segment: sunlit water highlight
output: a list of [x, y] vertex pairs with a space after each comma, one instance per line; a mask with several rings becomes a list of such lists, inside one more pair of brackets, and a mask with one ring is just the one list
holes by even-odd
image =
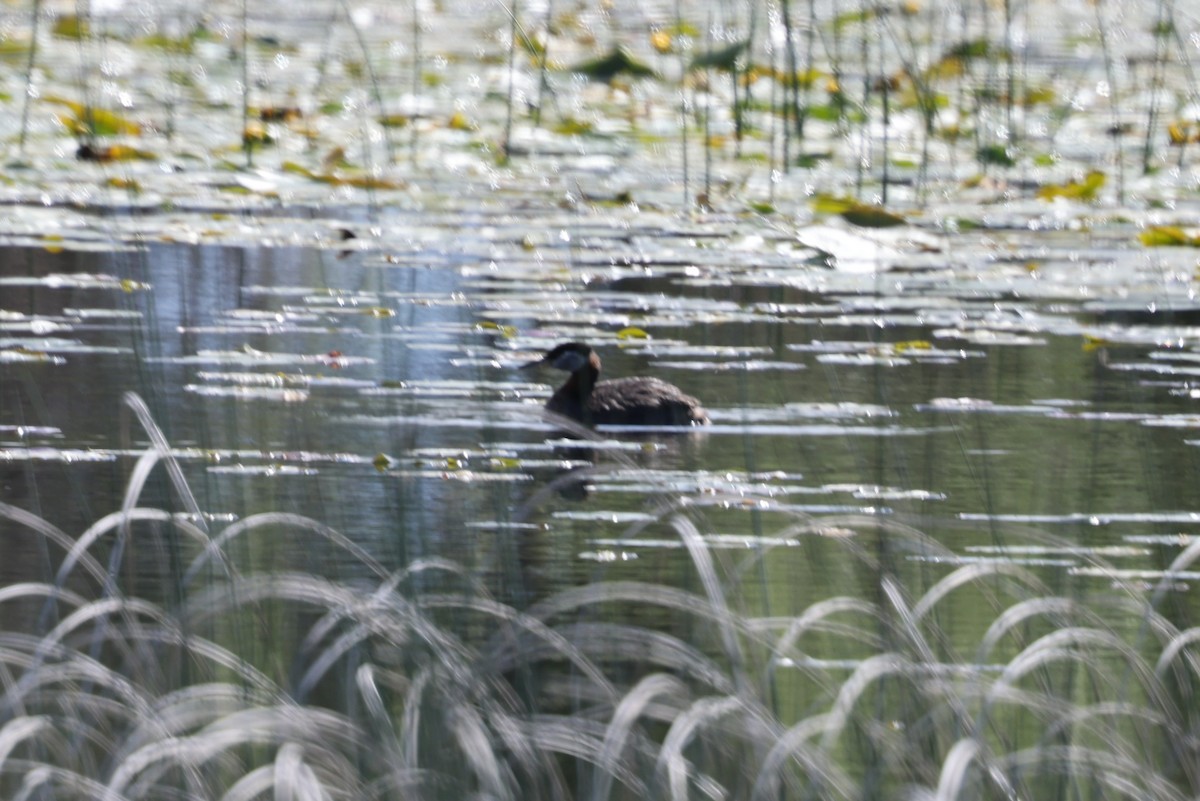
[[[6, 18], [9, 165], [0, 255], [0, 604], [4, 702], [0, 714], [0, 795], [16, 798], [1192, 798], [1200, 785], [1195, 741], [1197, 348], [1192, 17], [1169, 5], [1036, 2], [1008, 10], [916, 4], [860, 12], [816, 2], [791, 34], [801, 62], [787, 72], [783, 8], [603, 4], [573, 9], [453, 2], [424, 7], [205, 6], [92, 6], [86, 21], [55, 8], [34, 35], [27, 12]], [[701, 430], [568, 432], [540, 412], [552, 380], [514, 369], [550, 345], [570, 338], [596, 346], [608, 375], [659, 374], [703, 399], [714, 423]], [[571, 69], [614, 43], [659, 73], [600, 84]], [[738, 83], [714, 55], [753, 34]], [[90, 124], [118, 128], [87, 142], [75, 97], [97, 105]], [[804, 135], [787, 137], [790, 97], [808, 113]]]

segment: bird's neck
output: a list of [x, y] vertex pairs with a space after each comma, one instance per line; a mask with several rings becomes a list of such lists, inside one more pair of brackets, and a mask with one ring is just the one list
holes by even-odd
[[579, 398], [581, 402], [586, 402], [599, 378], [599, 368], [594, 358], [570, 375], [567, 384], [573, 394]]

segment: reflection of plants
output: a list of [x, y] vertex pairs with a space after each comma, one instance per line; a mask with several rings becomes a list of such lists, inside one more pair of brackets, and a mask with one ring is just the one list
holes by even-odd
[[[595, 580], [516, 605], [497, 599], [461, 566], [434, 556], [392, 569], [318, 521], [281, 512], [257, 514], [210, 533], [166, 441], [137, 397], [128, 398], [153, 443], [137, 462], [122, 508], [74, 540], [33, 514], [0, 504], [7, 529], [28, 531], [62, 556], [44, 580], [5, 587], [0, 605], [41, 607], [31, 631], [6, 633], [0, 648], [6, 674], [0, 780], [7, 797], [102, 798], [638, 798], [1135, 798], [1139, 801], [1193, 797], [1200, 785], [1193, 739], [1200, 668], [1190, 652], [1199, 634], [1167, 601], [1178, 578], [1200, 558], [1200, 543], [1189, 546], [1170, 564], [1152, 594], [1119, 587], [1085, 603], [1077, 589], [1052, 587], [1012, 558], [960, 563], [935, 541], [886, 518], [847, 516], [803, 520], [731, 563], [686, 515], [673, 510], [626, 533], [625, 539], [669, 534], [685, 555], [691, 589], [631, 580]], [[329, 551], [357, 577], [349, 581], [261, 564], [265, 544], [288, 535], [308, 552]], [[169, 556], [169, 583], [140, 598], [127, 560], [156, 551]], [[143, 486], [161, 462], [186, 515], [136, 505]], [[814, 571], [846, 573], [846, 586], [878, 587], [873, 596], [810, 597], [804, 579]], [[1089, 571], [1109, 571], [1093, 558]]]

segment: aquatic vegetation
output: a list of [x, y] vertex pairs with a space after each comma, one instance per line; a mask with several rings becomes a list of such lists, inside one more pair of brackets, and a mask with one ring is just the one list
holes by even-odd
[[[127, 400], [152, 442], [131, 474], [124, 505], [75, 538], [17, 506], [0, 505], [9, 535], [21, 532], [54, 555], [43, 577], [3, 588], [0, 607], [34, 611], [0, 645], [10, 678], [0, 713], [7, 742], [0, 764], [5, 792], [47, 792], [58, 798], [251, 798], [267, 793], [301, 793], [312, 797], [687, 798], [699, 792], [749, 798], [985, 793], [1009, 796], [1174, 799], [1195, 794], [1192, 704], [1200, 676], [1191, 654], [1197, 631], [1170, 599], [1196, 577], [1200, 546], [1184, 541], [1162, 571], [1126, 570], [1121, 563], [1149, 556], [1151, 544], [1088, 548], [1044, 538], [975, 546], [958, 555], [909, 527], [872, 515], [793, 516], [779, 533], [758, 537], [706, 534], [683, 504], [694, 490], [648, 486], [671, 504], [663, 511], [608, 518], [626, 533], [618, 538], [592, 537], [580, 559], [599, 569], [592, 579], [523, 603], [493, 596], [469, 567], [432, 556], [390, 569], [353, 540], [313, 518], [277, 511], [231, 521], [203, 513], [144, 404], [132, 395]], [[813, 597], [800, 585], [756, 591], [742, 581], [753, 572], [832, 570], [873, 575], [879, 597]], [[667, 547], [685, 553], [691, 588], [665, 586], [626, 573]], [[326, 553], [342, 567], [316, 574], [261, 546], [281, 535]], [[171, 551], [176, 566], [156, 583], [133, 580], [123, 566], [147, 548]], [[181, 513], [140, 505], [146, 482], [158, 465], [164, 469]], [[487, 530], [503, 551], [540, 530], [518, 522]], [[992, 616], [966, 625], [956, 611], [966, 597], [982, 599]], [[901, 497], [892, 487], [829, 487], [880, 499]], [[1073, 579], [1058, 586], [1041, 571], [1066, 566]], [[742, 476], [752, 482], [794, 481], [796, 476]], [[585, 526], [598, 518], [567, 516]]]
[[[11, 578], [0, 587], [5, 706], [0, 711], [0, 794], [7, 798], [1104, 798], [1171, 799], [1197, 796], [1194, 456], [1200, 331], [1195, 249], [1194, 19], [1104, 3], [829, 5], [543, 6], [534, 21], [519, 6], [449, 2], [421, 5], [210, 4], [200, 19], [185, 8], [10, 18], [0, 49], [24, 108], [9, 121], [0, 306], [0, 511]], [[684, 443], [607, 432], [568, 441], [539, 417], [552, 388], [515, 374], [519, 354], [577, 338], [596, 344], [619, 375], [649, 368], [706, 400], [714, 424]]]

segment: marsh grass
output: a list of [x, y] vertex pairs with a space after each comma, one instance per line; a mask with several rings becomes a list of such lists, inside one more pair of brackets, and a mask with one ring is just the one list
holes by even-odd
[[[717, 547], [706, 505], [743, 500], [660, 489], [647, 500], [651, 518], [628, 528], [625, 539], [669, 539], [687, 558], [679, 581], [597, 568], [589, 580], [537, 594], [531, 587], [502, 595], [473, 568], [435, 554], [389, 564], [326, 522], [279, 508], [220, 525], [197, 500], [160, 427], [137, 396], [125, 398], [147, 445], [131, 466], [119, 508], [75, 535], [22, 508], [0, 504], [2, 528], [34, 538], [46, 565], [40, 578], [0, 588], [0, 614], [19, 623], [0, 632], [0, 794], [14, 799], [493, 798], [814, 798], [1194, 798], [1199, 791], [1195, 594], [1183, 578], [1200, 556], [1194, 543], [1165, 565], [1155, 587], [1140, 587], [1094, 555], [1082, 555], [1104, 581], [1048, 575], [1014, 558], [970, 561], [896, 519], [866, 516], [799, 516], [781, 536], [731, 553]], [[1012, 130], [1019, 126], [1015, 62], [1001, 63], [1019, 16], [1005, 3], [1003, 46], [957, 57], [946, 78], [920, 72], [919, 51], [945, 21], [902, 19], [903, 37], [885, 16], [841, 22], [810, 0], [803, 23], [786, 1], [781, 19], [787, 72], [764, 113], [783, 117], [783, 170], [796, 167], [804, 133], [825, 125], [812, 144], [849, 152], [855, 191], [865, 195], [892, 182], [870, 154], [879, 121], [884, 165], [898, 146], [891, 123], [907, 113], [920, 114], [920, 171], [928, 170], [942, 118], [955, 116], [983, 169], [1008, 169], [979, 159], [996, 136], [994, 102]], [[766, 130], [743, 82], [765, 37], [757, 37], [725, 81], [710, 75], [702, 91], [686, 85], [687, 61], [680, 52], [678, 96], [686, 208], [689, 125], [703, 128], [705, 205], [713, 200], [717, 100], [726, 95], [739, 136]], [[516, 114], [517, 15], [506, 42], [505, 142]], [[506, 582], [520, 586], [519, 527], [494, 534]], [[376, 112], [389, 101], [372, 68], [372, 39], [345, 14], [371, 81]], [[910, 72], [918, 98], [907, 109], [886, 82], [882, 94], [870, 88], [900, 65]], [[419, 60], [436, 50], [412, 16], [412, 92], [420, 94]], [[1064, 545], [1052, 537], [998, 528], [990, 533], [1000, 545]], [[243, 13], [241, 119], [249, 123], [250, 26]], [[815, 571], [847, 576], [848, 594], [815, 596]], [[1106, 71], [1122, 63], [1115, 42], [1101, 37]], [[173, 503], [150, 506], [152, 480], [161, 479]], [[678, 4], [675, 27], [709, 13]], [[370, 112], [358, 110], [369, 165]], [[548, 69], [544, 48], [535, 64], [540, 92]], [[137, 565], [153, 559], [157, 583], [138, 574]], [[536, 501], [514, 515], [520, 522], [538, 513]], [[1004, 98], [979, 90], [1007, 82]], [[836, 170], [814, 181], [845, 182]], [[990, 10], [967, 4], [965, 17]]]
[[[0, 783], [7, 798], [167, 799], [338, 798], [954, 798], [1192, 798], [1200, 784], [1196, 747], [1197, 634], [1177, 578], [1200, 558], [1200, 543], [1182, 550], [1151, 590], [1121, 584], [1051, 586], [1032, 568], [1007, 559], [963, 564], [920, 532], [889, 519], [855, 516], [801, 518], [772, 546], [730, 553], [711, 547], [699, 512], [686, 496], [660, 496], [655, 517], [628, 529], [626, 538], [669, 533], [686, 553], [689, 576], [680, 586], [605, 576], [517, 604], [501, 601], [469, 569], [437, 556], [389, 567], [322, 522], [279, 509], [216, 528], [206, 524], [163, 435], [138, 397], [125, 398], [150, 442], [131, 471], [123, 506], [75, 538], [22, 509], [0, 505], [3, 526], [41, 539], [53, 565], [44, 578], [0, 590], [0, 609], [41, 608], [28, 627], [1, 634]], [[265, 558], [281, 539], [341, 555], [358, 566], [353, 580], [315, 574]], [[878, 588], [873, 597], [808, 597], [802, 583], [804, 568], [856, 574], [852, 585]], [[133, 592], [129, 561], [146, 552], [167, 555], [163, 584]], [[164, 470], [179, 512], [138, 505], [147, 479]], [[756, 578], [783, 565], [798, 571], [795, 590], [767, 597]], [[962, 608], [991, 609], [993, 617], [963, 625]]]
[[[1058, 175], [1101, 169], [1112, 174], [1118, 202], [1124, 197], [1127, 167], [1146, 173], [1187, 158], [1191, 134], [1173, 142], [1170, 123], [1192, 124], [1196, 80], [1187, 40], [1196, 22], [1164, 1], [1155, 3], [1142, 18], [1121, 4], [936, 4], [902, 3], [894, 7], [807, 2], [729, 6], [681, 1], [628, 14], [604, 7], [593, 15], [549, 3], [528, 13], [515, 4], [388, 9], [386, 26], [361, 22], [343, 2], [302, 13], [244, 2], [220, 7], [204, 23], [204, 41], [168, 30], [187, 21], [186, 11], [137, 21], [106, 12], [80, 19], [72, 42], [45, 32], [48, 11], [36, 2], [21, 37], [28, 35], [21, 120], [12, 133], [20, 151], [43, 156], [59, 131], [41, 111], [49, 95], [78, 99], [83, 124], [116, 108], [142, 126], [136, 135], [92, 130], [80, 139], [148, 141], [165, 132], [170, 147], [135, 172], [155, 173], [172, 157], [226, 159], [230, 141], [205, 137], [240, 120], [241, 130], [257, 126], [257, 106], [265, 96], [308, 98], [303, 123], [269, 125], [270, 141], [241, 138], [236, 168], [291, 172], [327, 182], [332, 177], [318, 166], [358, 150], [373, 178], [429, 162], [448, 141], [501, 162], [517, 153], [535, 157], [603, 145], [624, 117], [627, 137], [679, 142], [670, 152], [672, 166], [683, 173], [684, 208], [690, 206], [688, 167], [704, 161], [704, 194], [711, 200], [728, 165], [769, 170], [772, 191], [788, 173], [799, 173], [818, 193], [853, 193], [862, 201], [911, 206], [940, 193], [955, 194], [982, 174], [1023, 186], [1062, 178]], [[633, 73], [608, 95], [588, 92], [577, 68], [607, 49], [665, 69]], [[325, 43], [313, 80], [297, 46], [316, 28]], [[97, 67], [123, 64], [108, 51], [141, 66], [95, 79]], [[511, 147], [530, 128], [554, 147]], [[296, 170], [292, 137], [305, 138], [304, 170]], [[408, 153], [392, 147], [398, 127], [407, 127]], [[140, 82], [137, 76], [160, 68], [162, 82]], [[1110, 32], [1128, 21], [1125, 37]], [[73, 79], [57, 67], [70, 61]]]

